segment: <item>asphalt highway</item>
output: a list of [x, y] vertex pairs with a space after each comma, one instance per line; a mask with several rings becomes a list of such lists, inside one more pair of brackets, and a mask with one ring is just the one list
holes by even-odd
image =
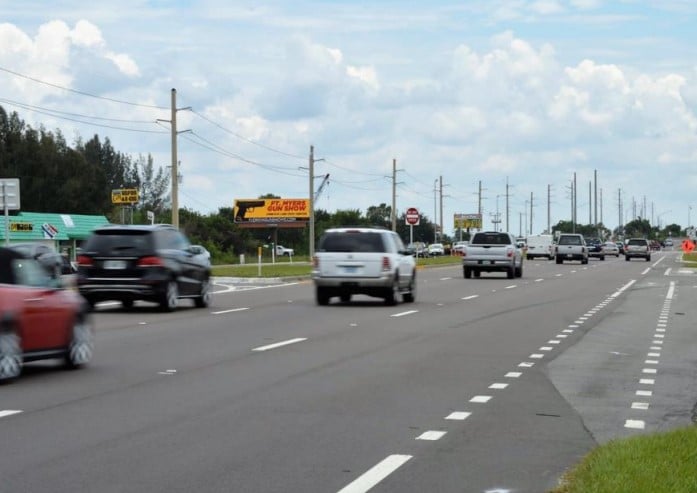
[[650, 262], [609, 258], [584, 265], [536, 260], [525, 262], [523, 278], [510, 280], [498, 272], [467, 280], [457, 266], [419, 270], [416, 303], [385, 307], [382, 300], [359, 296], [346, 305], [334, 299], [328, 307], [317, 307], [310, 281], [253, 284], [219, 279], [211, 308], [197, 309], [186, 300], [175, 313], [160, 313], [155, 305], [139, 304], [127, 312], [114, 304], [99, 306], [94, 316], [97, 333], [95, 361], [85, 369], [70, 372], [51, 362], [28, 364], [21, 379], [0, 389], [0, 492], [401, 492], [545, 492], [556, 484], [561, 474], [598, 444], [615, 438], [666, 430], [693, 422], [697, 397], [697, 332], [695, 328], [697, 276], [676, 262], [677, 252], [654, 253]]

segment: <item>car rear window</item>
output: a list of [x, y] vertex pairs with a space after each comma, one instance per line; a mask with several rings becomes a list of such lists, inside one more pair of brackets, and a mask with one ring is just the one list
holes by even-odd
[[645, 246], [647, 245], [647, 241], [642, 239], [631, 239], [633, 240], [629, 240], [628, 245], [639, 246]]
[[496, 233], [479, 233], [481, 234], [476, 234], [472, 240], [471, 244], [475, 245], [479, 244], [502, 245], [506, 245], [510, 244], [510, 238], [508, 235]]
[[581, 238], [578, 236], [560, 236], [558, 244], [561, 245], [581, 245], [582, 243]]
[[82, 249], [86, 252], [93, 252], [104, 255], [135, 255], [153, 252], [152, 235], [150, 231], [136, 230], [114, 230], [112, 231], [96, 231], [88, 240]]
[[335, 233], [327, 233], [320, 242], [319, 251], [328, 252], [378, 252], [383, 253], [387, 251], [383, 241], [383, 235], [379, 233], [365, 232], [339, 232]]

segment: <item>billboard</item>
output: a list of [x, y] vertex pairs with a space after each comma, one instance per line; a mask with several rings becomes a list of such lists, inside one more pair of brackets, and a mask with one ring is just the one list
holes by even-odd
[[139, 196], [138, 189], [113, 189], [112, 192], [112, 204], [136, 204], [139, 200]]
[[298, 225], [304, 225], [310, 219], [309, 199], [236, 199], [233, 208], [234, 222], [242, 225], [292, 223], [301, 223]]
[[454, 216], [454, 229], [466, 229], [473, 228], [482, 229], [482, 221], [481, 214], [476, 213], [474, 214], [467, 214], [456, 213]]

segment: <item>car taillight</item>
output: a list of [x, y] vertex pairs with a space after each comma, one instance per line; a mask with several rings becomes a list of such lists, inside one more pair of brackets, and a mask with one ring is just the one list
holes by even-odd
[[93, 259], [90, 257], [83, 255], [79, 255], [78, 257], [77, 255], [77, 260], [78, 266], [89, 267], [93, 266], [94, 264]]
[[386, 256], [382, 258], [382, 270], [385, 271], [391, 271], [391, 265], [389, 257], [386, 257]]
[[313, 267], [316, 269], [320, 268], [319, 267], [319, 260], [317, 256], [313, 256], [312, 263]]
[[137, 267], [159, 267], [164, 266], [164, 262], [159, 257], [153, 256], [149, 256], [147, 257], [143, 257], [137, 261]]
[[507, 252], [507, 256], [509, 257], [513, 257], [514, 251], [512, 249], [508, 249]]

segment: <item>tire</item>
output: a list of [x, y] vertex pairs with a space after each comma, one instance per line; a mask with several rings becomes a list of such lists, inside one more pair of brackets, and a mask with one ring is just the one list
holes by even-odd
[[128, 298], [121, 301], [122, 306], [125, 310], [129, 310], [133, 308], [134, 302], [134, 300], [129, 298]]
[[351, 301], [351, 297], [352, 297], [351, 293], [346, 292], [342, 292], [344, 293], [341, 293], [340, 298], [341, 302], [345, 303], [349, 303]]
[[522, 277], [523, 273], [523, 263], [521, 262], [520, 266], [515, 269], [515, 277], [520, 278]]
[[463, 272], [464, 278], [469, 279], [470, 279], [472, 275], [472, 271], [470, 267], [465, 267], [467, 266], [463, 267]]
[[646, 257], [646, 261], [649, 262], [651, 260], [651, 256], [650, 255]]
[[625, 260], [628, 261], [630, 260], [630, 257], [629, 256], [625, 256]]
[[326, 289], [322, 287], [317, 286], [316, 289], [316, 303], [321, 306], [325, 306], [329, 304], [329, 301], [330, 297], [328, 294]]
[[7, 383], [19, 377], [22, 369], [22, 354], [20, 338], [12, 328], [3, 326], [0, 330], [0, 384]]
[[84, 299], [88, 306], [90, 311], [93, 311], [96, 303], [96, 300], [88, 296], [83, 296]]
[[395, 273], [395, 277], [392, 282], [391, 286], [387, 288], [385, 293], [384, 300], [385, 305], [389, 306], [393, 306], [397, 304], [397, 297], [399, 293], [399, 287], [398, 283], [399, 273]]
[[588, 264], [589, 261], [588, 258], [583, 259], [581, 261], [582, 265], [584, 265]]
[[211, 285], [210, 280], [211, 279], [207, 278], [202, 281], [199, 296], [194, 299], [195, 305], [198, 308], [205, 308], [209, 306], [212, 298]]
[[161, 297], [160, 302], [160, 307], [162, 311], [166, 312], [170, 312], [174, 311], [177, 307], [178, 297], [178, 286], [175, 280], [171, 279], [173, 280], [168, 281], [165, 287], [165, 290]]
[[556, 260], [556, 264], [561, 264], [563, 263], [563, 259], [557, 257]]
[[412, 303], [415, 301], [416, 291], [416, 272], [414, 272], [409, 284], [408, 291], [402, 294], [402, 298], [403, 302], [408, 303]]
[[606, 260], [605, 259], [605, 256], [601, 256], [600, 259], [602, 261]]
[[514, 266], [512, 266], [508, 268], [507, 273], [507, 278], [510, 279], [514, 279], [515, 277], [515, 272], [516, 270]]
[[66, 356], [66, 366], [70, 369], [77, 369], [89, 363], [92, 359], [94, 351], [94, 331], [89, 318], [86, 313], [81, 313], [74, 319], [71, 331], [71, 338]]
[[474, 269], [473, 274], [475, 278], [480, 278], [481, 274], [481, 271], [477, 270], [475, 270]]

